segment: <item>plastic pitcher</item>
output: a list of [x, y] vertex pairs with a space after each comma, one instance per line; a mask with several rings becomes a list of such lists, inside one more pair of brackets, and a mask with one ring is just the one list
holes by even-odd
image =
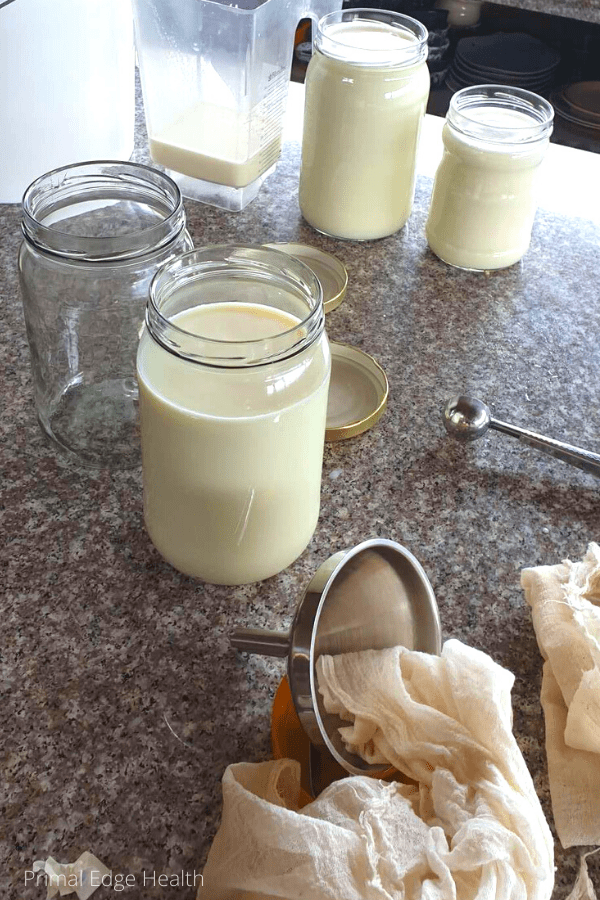
[[54, 168], [89, 159], [128, 159], [133, 149], [135, 101], [133, 30], [131, 0], [0, 0], [0, 202], [18, 202], [29, 184], [37, 177]]
[[341, 0], [240, 0], [236, 4], [215, 0], [133, 0], [136, 36], [151, 157], [166, 168], [186, 196], [230, 210], [242, 210], [257, 194], [263, 180], [273, 170], [280, 153], [282, 123], [287, 97], [295, 30], [302, 17], [317, 20], [327, 12], [341, 7]]

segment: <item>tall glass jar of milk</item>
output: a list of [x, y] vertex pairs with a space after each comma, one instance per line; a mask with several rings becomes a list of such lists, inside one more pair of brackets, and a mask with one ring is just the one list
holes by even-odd
[[150, 538], [163, 557], [182, 573], [213, 583], [233, 585], [262, 580], [283, 570], [301, 554], [312, 537], [318, 518], [328, 390], [331, 364], [319, 281], [307, 266], [284, 253], [263, 247], [218, 245], [192, 251], [161, 268], [153, 281], [136, 364], [139, 386], [145, 522]]
[[552, 105], [536, 94], [519, 88], [495, 85], [485, 85], [462, 89], [453, 95], [443, 130], [444, 153], [436, 174], [426, 229], [429, 246], [438, 257], [452, 265], [469, 270], [492, 270], [509, 266], [520, 260], [528, 249], [537, 206], [536, 177], [549, 143], [553, 119]]
[[403, 227], [411, 212], [414, 193], [416, 155], [421, 123], [428, 98], [430, 81], [427, 66], [427, 31], [422, 24], [406, 16], [386, 11], [367, 9], [351, 9], [331, 13], [320, 20], [315, 40], [315, 51], [307, 69], [299, 201], [303, 216], [316, 230], [334, 237], [358, 240], [369, 240], [388, 236]]

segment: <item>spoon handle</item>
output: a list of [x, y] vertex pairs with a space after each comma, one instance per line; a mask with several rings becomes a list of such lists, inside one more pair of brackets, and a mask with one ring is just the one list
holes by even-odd
[[230, 643], [235, 649], [249, 653], [272, 657], [287, 657], [290, 647], [290, 633], [282, 633], [265, 629], [239, 628], [230, 635]]
[[523, 443], [568, 463], [600, 478], [600, 455], [536, 433], [517, 427], [491, 417], [489, 426], [496, 430], [517, 438]]

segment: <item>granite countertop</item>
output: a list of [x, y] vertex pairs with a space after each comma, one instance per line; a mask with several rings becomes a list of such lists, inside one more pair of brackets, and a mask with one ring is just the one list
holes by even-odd
[[493, 0], [494, 4], [529, 10], [546, 14], [560, 16], [595, 23], [600, 23], [600, 0]]
[[[195, 243], [300, 240], [336, 254], [348, 268], [347, 300], [327, 318], [330, 337], [359, 346], [376, 357], [386, 369], [390, 385], [389, 409], [378, 425], [360, 437], [325, 447], [321, 519], [308, 549], [288, 570], [266, 582], [233, 589], [205, 585], [179, 574], [159, 557], [144, 531], [140, 471], [91, 471], [62, 460], [43, 438], [34, 413], [27, 344], [17, 286], [16, 255], [20, 239], [18, 206], [0, 206], [0, 289], [2, 406], [0, 445], [2, 547], [0, 668], [2, 683], [0, 748], [5, 785], [0, 832], [0, 863], [4, 900], [44, 897], [43, 889], [24, 885], [24, 873], [37, 858], [73, 861], [88, 848], [116, 872], [134, 874], [137, 884], [122, 896], [194, 898], [193, 887], [140, 888], [142, 873], [200, 873], [220, 816], [220, 779], [228, 763], [270, 758], [270, 708], [285, 663], [233, 653], [227, 636], [236, 625], [287, 628], [298, 596], [320, 563], [332, 553], [379, 535], [405, 544], [420, 559], [437, 593], [444, 638], [454, 637], [483, 650], [514, 673], [514, 731], [552, 825], [540, 703], [541, 659], [519, 581], [522, 567], [580, 558], [599, 530], [598, 480], [495, 433], [468, 447], [447, 439], [440, 420], [444, 399], [465, 390], [485, 398], [499, 417], [594, 450], [599, 432], [600, 224], [539, 210], [529, 253], [521, 263], [493, 274], [464, 273], [445, 266], [429, 252], [423, 233], [432, 179], [419, 176], [412, 218], [400, 234], [371, 244], [342, 243], [319, 236], [301, 220], [297, 199], [299, 144], [287, 141], [277, 170], [244, 213], [229, 213], [186, 201], [189, 227]], [[557, 882], [553, 900], [562, 900], [575, 879], [580, 851], [563, 851], [556, 842]], [[591, 876], [600, 884], [600, 861], [590, 861]], [[114, 896], [108, 888], [101, 888], [93, 900]]]

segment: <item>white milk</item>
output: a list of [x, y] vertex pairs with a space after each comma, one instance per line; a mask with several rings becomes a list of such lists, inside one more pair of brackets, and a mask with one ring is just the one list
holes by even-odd
[[414, 49], [418, 57], [418, 42], [413, 36], [383, 22], [357, 20], [330, 25], [323, 33], [339, 44], [336, 58], [316, 49], [307, 70], [305, 109], [299, 200], [303, 217], [317, 230], [336, 237], [363, 240], [379, 238], [392, 234], [404, 225], [411, 213], [415, 181], [415, 162], [421, 123], [428, 97], [430, 78], [424, 58], [409, 65], [367, 65], [374, 54], [388, 50], [390, 57]]
[[[468, 109], [471, 134], [464, 134], [447, 121], [443, 130], [444, 154], [436, 173], [426, 231], [428, 243], [435, 254], [449, 264], [466, 269], [489, 270], [506, 267], [520, 260], [528, 249], [537, 205], [536, 190], [537, 172], [548, 145], [548, 137], [528, 143], [519, 142], [520, 132], [532, 124], [531, 116], [516, 110], [487, 107]], [[503, 129], [502, 139], [490, 140], [490, 127]]]
[[[161, 348], [144, 329], [138, 354], [145, 524], [153, 543], [168, 562], [184, 573], [213, 583], [238, 584], [261, 580], [282, 570], [302, 553], [314, 532], [318, 517], [330, 360], [326, 335], [289, 360], [243, 369], [214, 368], [182, 359]], [[171, 319], [179, 327], [208, 338], [228, 341], [257, 340], [281, 333], [297, 325], [300, 319], [279, 310], [253, 303], [222, 302], [188, 309]]]
[[[236, 188], [248, 185], [271, 167], [279, 158], [281, 141], [280, 135], [263, 142], [255, 138], [256, 152], [249, 151], [250, 116], [259, 117], [259, 113], [244, 115], [235, 110], [209, 103], [199, 103], [164, 130], [150, 137], [149, 144], [152, 159], [167, 168], [191, 177]], [[269, 128], [269, 123], [258, 120], [252, 122], [252, 129], [258, 137]], [[273, 134], [272, 126], [268, 134]]]

